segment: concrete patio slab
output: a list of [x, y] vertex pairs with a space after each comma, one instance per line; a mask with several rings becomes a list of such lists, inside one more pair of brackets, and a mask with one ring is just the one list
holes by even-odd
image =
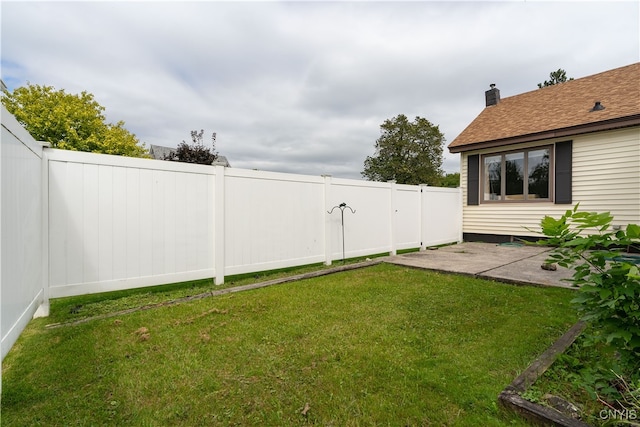
[[465, 242], [458, 244], [389, 257], [385, 261], [390, 263], [439, 271], [470, 275], [491, 280], [497, 280], [512, 283], [546, 286], [571, 287], [569, 283], [563, 280], [572, 277], [573, 270], [560, 267], [555, 271], [549, 271], [541, 268], [551, 249], [540, 246], [498, 244], [475, 242]]

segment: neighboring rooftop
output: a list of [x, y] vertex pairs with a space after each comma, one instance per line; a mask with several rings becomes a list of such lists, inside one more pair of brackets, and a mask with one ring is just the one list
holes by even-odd
[[227, 167], [231, 167], [229, 162], [227, 158], [225, 156], [219, 155], [218, 155], [216, 159], [212, 164], [213, 165], [219, 165]]
[[[478, 116], [448, 147], [452, 153], [556, 137], [561, 137], [636, 125], [640, 125], [640, 62], [627, 66], [531, 91], [522, 94], [500, 99], [498, 93], [495, 105], [488, 105]], [[488, 93], [496, 89], [492, 86]]]
[[163, 160], [176, 150], [175, 148], [168, 147], [151, 144], [150, 143], [149, 150], [150, 155], [153, 159], [162, 160]]

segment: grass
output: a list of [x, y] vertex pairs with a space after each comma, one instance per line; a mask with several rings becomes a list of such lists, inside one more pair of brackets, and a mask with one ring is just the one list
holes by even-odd
[[2, 363], [2, 425], [313, 425], [358, 426], [381, 425], [437, 425], [484, 426], [525, 425], [521, 420], [497, 408], [497, 395], [522, 370], [577, 319], [568, 304], [574, 293], [565, 289], [522, 287], [383, 264], [372, 267], [239, 293], [219, 296], [56, 329], [45, 329], [50, 319], [33, 320]]
[[[254, 273], [243, 274], [225, 277], [225, 283], [221, 285], [215, 285], [212, 279], [207, 279], [118, 291], [60, 298], [50, 300], [50, 314], [47, 319], [48, 324], [71, 322], [136, 308], [164, 304], [168, 302], [201, 294], [264, 281], [288, 277], [293, 275], [320, 271], [343, 265], [340, 260], [331, 266], [327, 266], [322, 263], [312, 264], [300, 267], [293, 267]], [[369, 258], [361, 257], [348, 259], [344, 261], [346, 265], [355, 264]], [[384, 256], [388, 254], [379, 254], [368, 257], [373, 258]]]

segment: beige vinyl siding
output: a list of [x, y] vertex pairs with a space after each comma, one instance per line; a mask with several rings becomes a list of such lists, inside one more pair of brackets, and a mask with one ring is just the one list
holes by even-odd
[[581, 209], [592, 211], [610, 211], [615, 219], [615, 224], [622, 225], [630, 223], [640, 223], [640, 128], [629, 129], [589, 135], [574, 139], [573, 188], [574, 200], [579, 201]]
[[[590, 211], [611, 212], [614, 217], [614, 224], [623, 226], [629, 223], [640, 223], [640, 128], [634, 128], [603, 132], [569, 138], [546, 140], [535, 143], [523, 144], [506, 147], [502, 150], [521, 149], [541, 145], [546, 145], [573, 139], [572, 189], [573, 195], [573, 204], [580, 202], [580, 210]], [[527, 229], [539, 230], [540, 220], [546, 215], [559, 216], [574, 205], [556, 205], [552, 203], [490, 203], [467, 207], [467, 159], [469, 154], [485, 154], [498, 151], [494, 149], [464, 153], [461, 157], [461, 183], [463, 191], [463, 233], [533, 236], [538, 234]]]

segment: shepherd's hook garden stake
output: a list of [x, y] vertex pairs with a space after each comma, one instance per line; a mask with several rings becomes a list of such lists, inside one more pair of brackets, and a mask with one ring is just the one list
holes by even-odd
[[342, 238], [342, 249], [343, 255], [342, 259], [344, 265], [345, 261], [345, 248], [344, 227], [344, 210], [348, 208], [354, 215], [356, 211], [354, 210], [344, 202], [339, 205], [335, 206], [330, 210], [332, 211], [327, 211], [327, 213], [332, 214], [333, 211], [338, 207], [341, 211], [341, 216]]

